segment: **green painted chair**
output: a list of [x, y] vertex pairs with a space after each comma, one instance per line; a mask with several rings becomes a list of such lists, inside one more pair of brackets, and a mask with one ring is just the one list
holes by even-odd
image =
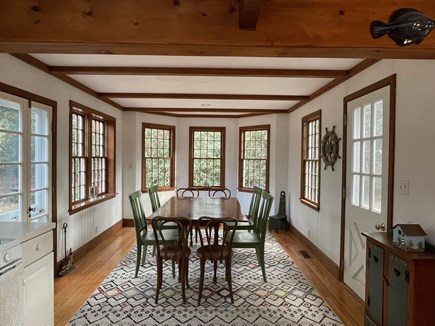
[[246, 221], [238, 221], [237, 228], [237, 230], [248, 230], [252, 231], [255, 229], [257, 222], [260, 203], [261, 198], [263, 190], [262, 188], [255, 186], [254, 185], [249, 209], [248, 213], [246, 216], [248, 220]]
[[256, 250], [257, 259], [259, 264], [261, 267], [264, 281], [267, 282], [266, 278], [266, 274], [264, 257], [264, 253], [265, 241], [267, 229], [267, 223], [274, 197], [268, 193], [263, 191], [261, 195], [261, 205], [258, 213], [258, 217], [257, 222], [253, 231], [252, 232], [246, 231], [236, 231], [234, 235], [232, 246], [234, 248], [251, 248]]
[[150, 199], [152, 209], [153, 213], [161, 206], [158, 194], [158, 185], [154, 185], [148, 188], [148, 192]]
[[[137, 249], [136, 268], [134, 277], [136, 278], [138, 274], [139, 268], [141, 264], [143, 265], [145, 260], [148, 246], [156, 246], [155, 236], [152, 230], [148, 230], [148, 228], [141, 199], [142, 191], [137, 191], [129, 195], [129, 197], [133, 213], [134, 222], [136, 234]], [[166, 230], [167, 234], [167, 238], [175, 240], [177, 239], [177, 230]], [[173, 269], [173, 273], [175, 276], [175, 272]]]

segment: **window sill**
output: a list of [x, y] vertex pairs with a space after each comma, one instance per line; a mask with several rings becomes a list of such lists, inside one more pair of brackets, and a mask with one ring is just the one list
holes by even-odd
[[300, 202], [305, 205], [317, 211], [321, 210], [320, 209], [320, 205], [317, 203], [315, 203], [311, 201], [301, 198], [299, 198]]
[[103, 195], [102, 195], [92, 200], [88, 200], [72, 205], [69, 210], [69, 215], [72, 215], [83, 210], [101, 203], [116, 197], [116, 193], [111, 193]]

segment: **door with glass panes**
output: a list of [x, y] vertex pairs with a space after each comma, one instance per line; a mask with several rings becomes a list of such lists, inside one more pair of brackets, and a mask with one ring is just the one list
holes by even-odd
[[52, 134], [51, 130], [52, 110], [50, 106], [4, 92], [0, 92], [0, 221], [24, 221], [51, 222], [51, 189], [52, 185], [51, 174], [51, 154]]

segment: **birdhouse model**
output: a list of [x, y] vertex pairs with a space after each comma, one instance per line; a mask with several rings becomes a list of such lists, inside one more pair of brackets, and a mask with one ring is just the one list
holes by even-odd
[[401, 249], [406, 251], [421, 252], [425, 252], [425, 238], [427, 235], [424, 231], [419, 224], [397, 224], [392, 228], [393, 234], [393, 243]]

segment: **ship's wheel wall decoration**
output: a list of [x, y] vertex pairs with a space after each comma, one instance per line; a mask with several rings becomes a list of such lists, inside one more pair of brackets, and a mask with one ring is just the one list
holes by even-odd
[[341, 158], [339, 154], [339, 142], [342, 138], [338, 138], [335, 132], [335, 124], [330, 132], [327, 127], [325, 128], [326, 132], [321, 142], [322, 143], [321, 156], [323, 160], [325, 165], [324, 170], [330, 165], [333, 172], [334, 170], [334, 165], [339, 157]]

